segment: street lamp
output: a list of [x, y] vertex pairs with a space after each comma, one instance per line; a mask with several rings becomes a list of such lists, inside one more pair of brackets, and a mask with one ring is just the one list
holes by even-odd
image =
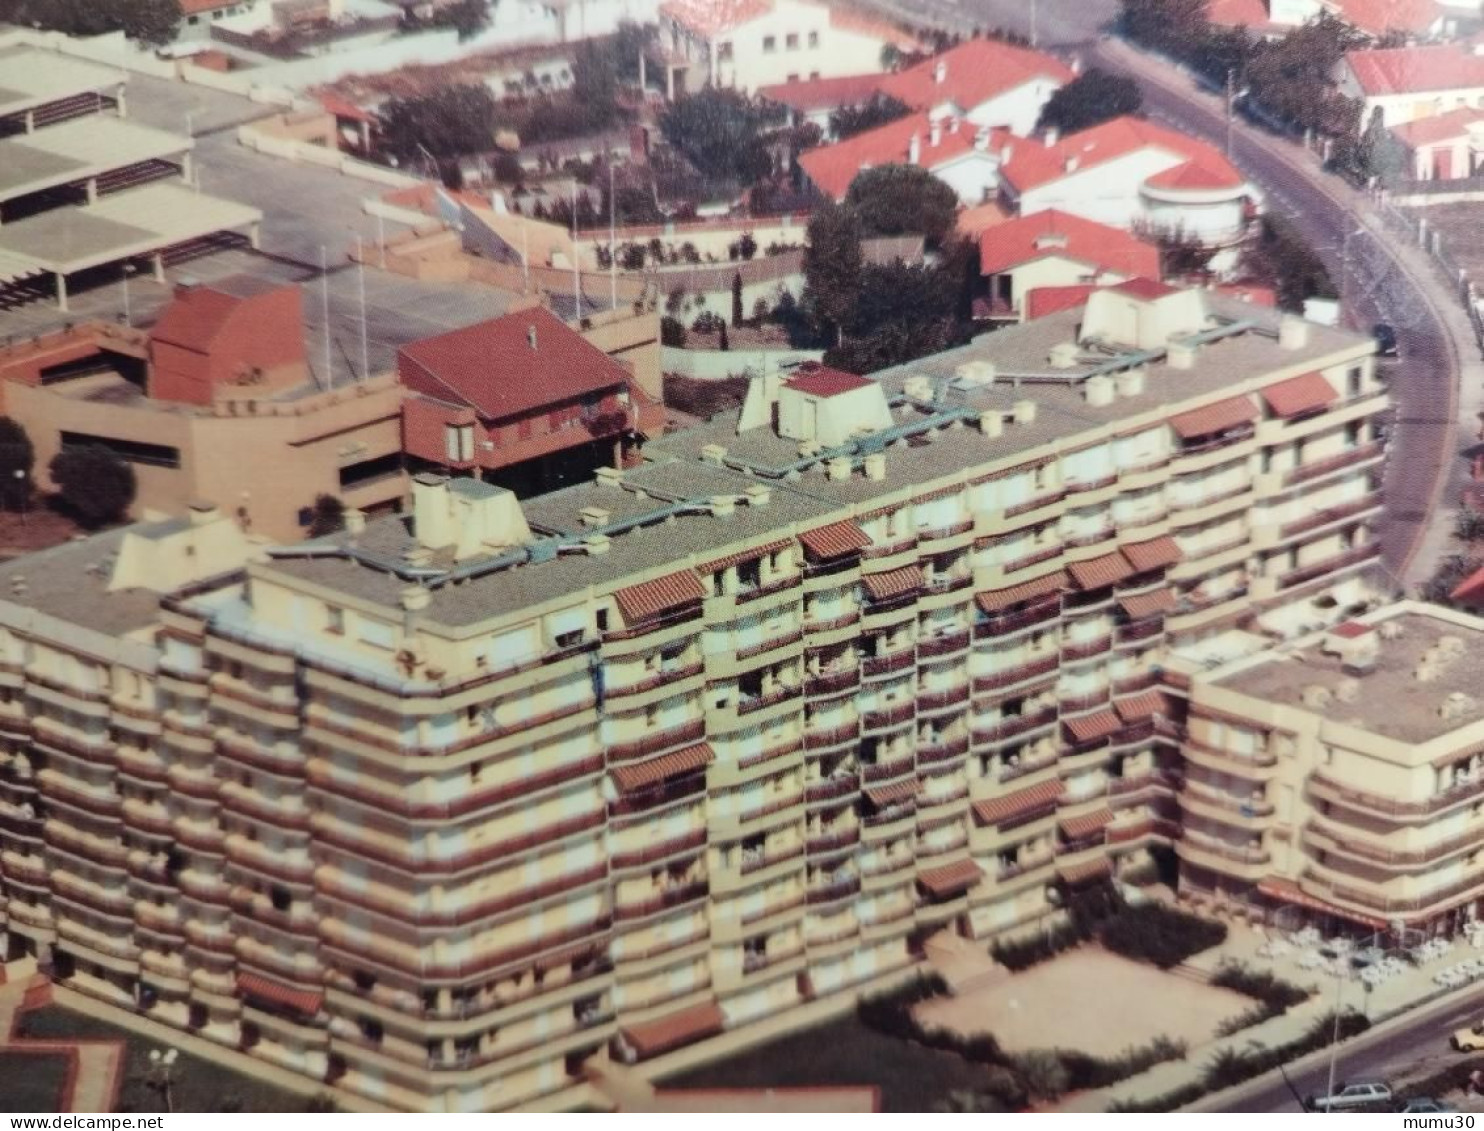
[[137, 270], [132, 263], [125, 262], [122, 267], [122, 280], [124, 315], [125, 326], [132, 328], [132, 320], [129, 279]]
[[12, 473], [17, 485], [21, 506], [21, 523], [24, 527], [27, 523], [28, 499], [28, 491], [26, 482], [27, 474], [24, 469], [16, 468]]
[[178, 1056], [178, 1050], [174, 1048], [163, 1050], [151, 1049], [148, 1056], [155, 1084], [162, 1090], [168, 1113], [173, 1113], [172, 1072]]

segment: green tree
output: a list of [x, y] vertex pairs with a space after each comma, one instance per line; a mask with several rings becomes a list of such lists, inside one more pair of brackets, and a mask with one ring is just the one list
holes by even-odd
[[1313, 297], [1335, 298], [1338, 292], [1323, 263], [1287, 220], [1273, 213], [1263, 215], [1259, 237], [1245, 246], [1238, 276], [1275, 286], [1279, 305], [1284, 310], [1301, 311], [1304, 300]]
[[830, 202], [823, 205], [812, 214], [807, 227], [807, 240], [803, 263], [805, 283], [804, 303], [813, 313], [815, 323], [822, 334], [828, 333], [839, 344], [843, 339], [843, 326], [854, 310], [860, 285], [863, 260], [860, 246], [861, 226], [856, 212], [851, 208]]
[[1097, 68], [1091, 68], [1057, 90], [1043, 106], [1038, 125], [1039, 129], [1055, 128], [1068, 135], [1117, 117], [1139, 113], [1142, 106], [1142, 97], [1137, 82], [1128, 76], [1110, 74]]
[[685, 348], [688, 337], [688, 333], [683, 323], [677, 318], [667, 314], [661, 318], [661, 341], [663, 346], [675, 348]]
[[1066, 1092], [1069, 1083], [1067, 1070], [1061, 1059], [1054, 1051], [1043, 1049], [1027, 1051], [1018, 1058], [1018, 1063], [1026, 1088], [1031, 1094], [1044, 1099], [1056, 1099]]
[[97, 528], [119, 521], [126, 513], [136, 494], [136, 479], [132, 467], [108, 449], [99, 444], [65, 448], [54, 457], [49, 467], [50, 475], [63, 502], [84, 527]]
[[0, 417], [0, 489], [8, 507], [23, 504], [29, 499], [32, 489], [35, 452], [28, 435], [20, 424], [8, 417]]
[[1208, 0], [1123, 0], [1121, 19], [1124, 33], [1130, 38], [1151, 48], [1186, 59], [1206, 31], [1206, 9]]
[[1300, 26], [1276, 41], [1257, 46], [1247, 66], [1245, 80], [1255, 100], [1266, 110], [1299, 128], [1335, 138], [1354, 132], [1358, 126], [1358, 104], [1338, 92], [1331, 77], [1346, 53], [1364, 45], [1365, 38], [1344, 22], [1326, 13]]
[[323, 493], [316, 496], [311, 508], [311, 518], [306, 535], [311, 538], [323, 537], [345, 529], [345, 505], [338, 497]]
[[899, 119], [911, 113], [911, 109], [907, 104], [892, 96], [878, 93], [864, 103], [842, 107], [829, 116], [830, 133], [838, 139], [842, 140]]
[[779, 109], [761, 104], [734, 90], [709, 87], [670, 103], [660, 115], [660, 127], [668, 143], [682, 153], [699, 172], [710, 178], [748, 185], [772, 172], [772, 159], [768, 144], [768, 136], [782, 124]]
[[121, 31], [128, 37], [150, 45], [162, 45], [173, 41], [182, 16], [179, 0], [0, 0], [0, 22], [58, 31], [71, 35], [92, 36]]
[[740, 272], [736, 272], [733, 277], [731, 293], [732, 305], [731, 321], [734, 329], [741, 326], [744, 319], [743, 284]]
[[455, 0], [450, 4], [435, 9], [429, 23], [435, 27], [450, 27], [457, 30], [459, 41], [464, 42], [489, 26], [492, 16], [492, 6], [489, 0]]
[[930, 246], [939, 246], [954, 228], [958, 206], [957, 195], [949, 186], [918, 165], [884, 165], [864, 170], [855, 177], [847, 191], [846, 204], [858, 214], [862, 235], [867, 237], [921, 234]]
[[437, 158], [448, 158], [487, 151], [492, 145], [498, 125], [496, 103], [489, 89], [482, 85], [452, 84], [419, 96], [389, 99], [380, 109], [382, 124], [380, 134], [383, 151], [402, 160], [420, 161], [425, 151]]

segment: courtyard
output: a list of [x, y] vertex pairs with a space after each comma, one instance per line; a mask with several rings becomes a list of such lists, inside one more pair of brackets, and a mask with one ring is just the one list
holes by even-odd
[[1097, 946], [1087, 944], [998, 981], [966, 989], [961, 996], [934, 998], [915, 1007], [915, 1016], [924, 1026], [938, 1026], [966, 1036], [989, 1032], [1007, 1052], [1060, 1048], [1107, 1058], [1162, 1037], [1184, 1042], [1193, 1049], [1215, 1038], [1218, 1025], [1251, 1009], [1252, 998], [1115, 955]]

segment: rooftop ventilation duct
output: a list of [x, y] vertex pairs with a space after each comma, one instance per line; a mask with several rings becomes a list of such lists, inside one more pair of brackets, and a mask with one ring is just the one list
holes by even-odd
[[1194, 369], [1199, 351], [1199, 347], [1193, 343], [1171, 341], [1167, 348], [1166, 360], [1170, 368], [1181, 371]]
[[1308, 346], [1310, 333], [1308, 322], [1295, 315], [1290, 314], [1282, 316], [1279, 323], [1278, 343], [1282, 350], [1297, 350]]
[[595, 482], [601, 486], [618, 487], [623, 484], [623, 470], [612, 467], [603, 466], [597, 468], [595, 472]]
[[771, 488], [763, 484], [749, 484], [744, 492], [748, 507], [760, 507], [768, 505], [771, 499]]
[[955, 368], [955, 376], [964, 383], [976, 386], [991, 385], [996, 379], [998, 371], [994, 363], [986, 359], [974, 359], [960, 364]]
[[1143, 394], [1146, 388], [1147, 380], [1147, 371], [1140, 366], [1119, 372], [1115, 377], [1115, 381], [1118, 395], [1123, 398], [1132, 398]]
[[1048, 361], [1051, 367], [1058, 370], [1065, 370], [1073, 368], [1077, 365], [1080, 354], [1080, 348], [1076, 342], [1069, 341], [1055, 344], [1050, 348]]
[[829, 480], [834, 481], [848, 480], [851, 476], [852, 470], [852, 462], [849, 457], [840, 456], [829, 459], [826, 463], [826, 473]]
[[865, 456], [863, 462], [863, 470], [866, 479], [875, 482], [883, 481], [886, 477], [887, 470], [885, 453], [875, 452]]
[[581, 522], [588, 527], [600, 527], [608, 524], [611, 516], [610, 511], [604, 508], [595, 506], [583, 507], [580, 513]]
[[987, 437], [994, 438], [1003, 435], [1004, 418], [1002, 412], [998, 410], [991, 410], [981, 413], [978, 419], [979, 430]]
[[1037, 405], [1035, 401], [1028, 399], [1023, 399], [1015, 401], [1012, 407], [1013, 419], [1016, 424], [1030, 424], [1035, 422], [1037, 415]]
[[1104, 407], [1113, 403], [1115, 399], [1115, 386], [1112, 377], [1107, 375], [1097, 375], [1090, 377], [1083, 385], [1084, 398], [1088, 404], [1095, 407]]
[[1322, 709], [1329, 706], [1334, 697], [1330, 688], [1321, 684], [1313, 684], [1305, 687], [1301, 693], [1301, 700], [1304, 706], [1313, 709]]

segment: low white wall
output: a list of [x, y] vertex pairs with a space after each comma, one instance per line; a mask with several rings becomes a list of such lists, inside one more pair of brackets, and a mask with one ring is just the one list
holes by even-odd
[[720, 379], [731, 376], [754, 376], [806, 361], [820, 361], [823, 357], [823, 350], [695, 350], [664, 347], [662, 351], [662, 367], [664, 372], [704, 379]]

